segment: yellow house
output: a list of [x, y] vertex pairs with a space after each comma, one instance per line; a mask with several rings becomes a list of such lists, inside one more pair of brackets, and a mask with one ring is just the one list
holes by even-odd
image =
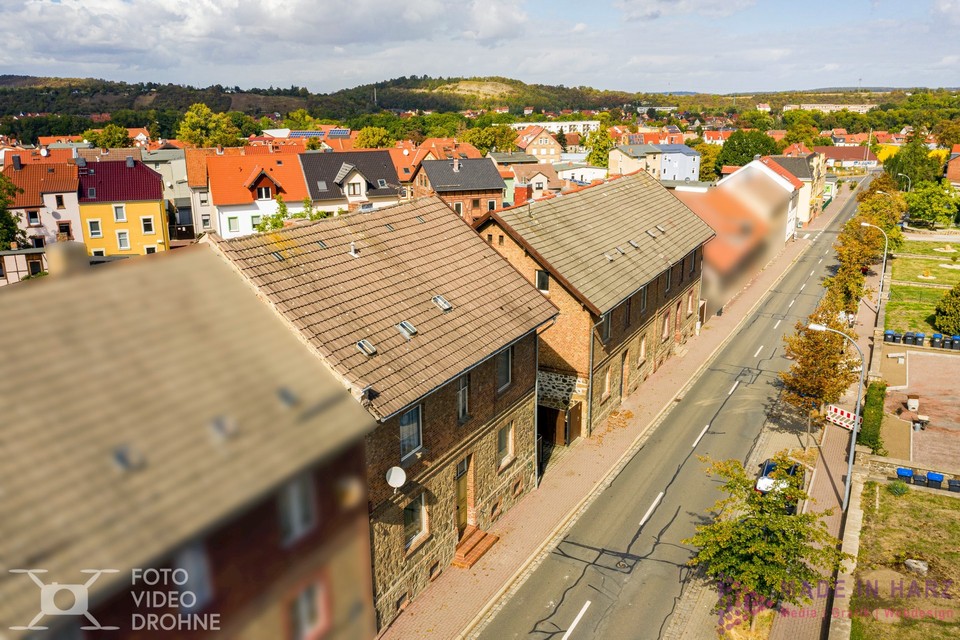
[[126, 161], [78, 162], [80, 192], [79, 205], [83, 234], [89, 255], [96, 256], [127, 256], [148, 254], [169, 250], [169, 234], [161, 175], [139, 162], [127, 157]]

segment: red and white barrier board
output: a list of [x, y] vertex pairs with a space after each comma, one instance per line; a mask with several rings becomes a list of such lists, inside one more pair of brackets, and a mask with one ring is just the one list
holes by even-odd
[[831, 422], [847, 429], [852, 429], [855, 423], [859, 429], [862, 423], [862, 417], [857, 416], [852, 412], [833, 405], [829, 405], [827, 410], [826, 419]]

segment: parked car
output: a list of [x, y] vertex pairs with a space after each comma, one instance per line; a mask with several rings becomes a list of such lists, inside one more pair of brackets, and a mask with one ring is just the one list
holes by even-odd
[[[776, 461], [772, 459], [767, 459], [761, 466], [760, 475], [755, 485], [755, 491], [764, 495], [787, 486], [788, 481], [783, 476], [783, 474], [777, 474], [778, 477], [773, 477], [775, 472], [778, 467]], [[787, 468], [785, 472], [787, 476], [794, 477], [798, 475], [802, 478], [803, 474], [801, 466], [797, 463], [793, 463]], [[797, 506], [795, 502], [787, 506], [787, 513], [793, 515], [796, 511]]]

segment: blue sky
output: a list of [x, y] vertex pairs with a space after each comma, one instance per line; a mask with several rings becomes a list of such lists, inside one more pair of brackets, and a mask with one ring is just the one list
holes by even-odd
[[845, 86], [960, 86], [960, 0], [808, 0], [620, 0], [589, 2], [563, 0], [320, 0], [31, 0], [0, 6], [0, 73], [100, 77], [115, 80], [252, 87], [297, 85], [324, 92], [404, 75], [459, 76], [500, 75], [529, 82], [633, 91], [697, 91], [726, 93]]

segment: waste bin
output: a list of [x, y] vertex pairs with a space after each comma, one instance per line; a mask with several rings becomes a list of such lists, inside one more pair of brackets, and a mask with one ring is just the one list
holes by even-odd
[[951, 492], [955, 492], [960, 493], [960, 480], [954, 479], [949, 479], [948, 482], [948, 490]]
[[927, 484], [927, 480], [926, 476], [918, 473], [914, 473], [913, 478], [913, 485], [926, 486]]
[[914, 332], [905, 332], [903, 339], [903, 343], [909, 345], [915, 345], [915, 336]]
[[893, 337], [895, 332], [892, 330], [886, 330], [884, 333], [884, 342], [889, 343], [893, 342]]
[[898, 332], [893, 335], [893, 342], [897, 344], [899, 344], [903, 342], [903, 338], [904, 338], [903, 334], [902, 334]]
[[942, 342], [943, 338], [942, 334], [935, 333], [932, 335], [930, 347], [935, 348], [942, 348]]
[[948, 350], [952, 349], [952, 347], [953, 339], [949, 336], [944, 336], [942, 344], [942, 348], [946, 350]]
[[960, 335], [953, 335], [952, 338], [953, 344], [952, 349], [955, 350], [960, 351]]
[[917, 346], [924, 346], [925, 342], [925, 334], [919, 332], [915, 333], [914, 340], [914, 344]]
[[906, 482], [909, 483], [913, 475], [913, 470], [908, 468], [901, 468], [897, 468], [897, 478]]
[[938, 489], [942, 488], [943, 474], [938, 473], [934, 472], [927, 472], [926, 476], [927, 482], [927, 486]]

